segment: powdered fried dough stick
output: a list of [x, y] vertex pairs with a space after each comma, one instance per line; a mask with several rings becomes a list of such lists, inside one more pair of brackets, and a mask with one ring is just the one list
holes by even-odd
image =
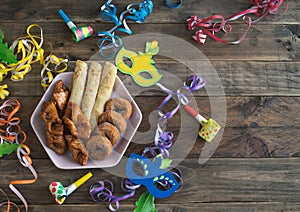
[[84, 93], [83, 98], [81, 105], [81, 109], [84, 114], [90, 123], [91, 119], [91, 115], [96, 98], [97, 94], [97, 91], [99, 87], [101, 77], [102, 67], [99, 63], [95, 62], [91, 62], [91, 64], [88, 71], [88, 75], [86, 88]]
[[[105, 104], [109, 99], [111, 95], [115, 81], [117, 74], [117, 69], [112, 63], [106, 62], [103, 69], [102, 76], [99, 88], [97, 94], [97, 96], [94, 107], [93, 108], [93, 112], [95, 116], [95, 117], [97, 121], [99, 117], [104, 110], [104, 106]], [[95, 123], [92, 123], [92, 128], [93, 130], [96, 126]]]
[[69, 101], [70, 102], [74, 103], [80, 106], [82, 101], [84, 91], [86, 82], [87, 72], [88, 67], [86, 63], [82, 61], [78, 60], [77, 59], [76, 66], [74, 72], [73, 79], [72, 90], [71, 95]]

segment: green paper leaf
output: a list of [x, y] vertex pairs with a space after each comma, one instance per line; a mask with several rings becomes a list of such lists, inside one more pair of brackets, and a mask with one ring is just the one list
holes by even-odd
[[1, 43], [4, 38], [4, 33], [0, 28], [0, 41]]
[[15, 143], [16, 144], [11, 144], [7, 142], [6, 142], [2, 144], [0, 144], [0, 156], [1, 158], [4, 154], [9, 155], [13, 152], [17, 150], [20, 145]]
[[171, 165], [172, 161], [172, 160], [167, 158], [163, 158], [162, 161], [160, 168], [161, 169], [165, 169], [169, 167]]
[[160, 167], [160, 169], [165, 169], [169, 167], [171, 165], [172, 161], [172, 160], [168, 158], [164, 158], [163, 159], [162, 154], [160, 154], [156, 156], [153, 162], [154, 162], [156, 158], [161, 157], [162, 159]]
[[147, 42], [146, 45], [145, 52], [149, 54], [154, 55], [158, 54], [159, 50], [158, 43], [157, 41], [153, 41], [151, 42]]
[[12, 49], [9, 49], [7, 43], [0, 43], [0, 58], [2, 61], [2, 62], [6, 63], [13, 64], [18, 62], [16, 58], [16, 55], [14, 55]]
[[155, 198], [148, 192], [144, 192], [135, 203], [136, 207], [137, 206], [134, 210], [134, 212], [156, 212], [154, 201]]
[[9, 48], [8, 47], [7, 43], [4, 43], [3, 41], [4, 37], [4, 33], [0, 28], [0, 61], [1, 59], [3, 63], [6, 63], [13, 64], [18, 62], [16, 58], [17, 58], [16, 55], [13, 54], [13, 50]]

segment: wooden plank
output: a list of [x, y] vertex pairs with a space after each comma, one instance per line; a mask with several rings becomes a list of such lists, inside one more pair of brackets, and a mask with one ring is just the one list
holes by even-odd
[[[300, 101], [299, 97], [227, 97], [227, 114], [226, 123], [220, 122], [217, 117], [224, 112], [222, 108], [217, 108], [214, 119], [221, 123], [225, 130], [219, 147], [213, 157], [284, 157], [297, 156], [300, 151], [299, 139], [300, 133], [299, 119]], [[148, 105], [159, 105], [163, 98], [161, 97], [135, 97], [136, 101], [143, 113], [143, 120], [138, 130], [138, 134], [133, 139], [129, 147], [130, 150], [138, 153], [151, 143], [156, 129], [156, 115], [155, 108]], [[49, 158], [38, 140], [30, 125], [30, 117], [40, 98], [23, 97], [19, 99], [22, 106], [21, 111], [17, 114], [22, 120], [21, 126], [28, 136], [27, 144], [31, 147], [33, 158]], [[168, 123], [168, 128], [174, 132], [175, 141], [180, 133], [186, 133], [188, 129], [196, 125], [195, 131], [198, 125], [194, 119], [184, 111], [180, 113], [176, 114]], [[196, 97], [197, 106], [203, 116], [209, 118], [211, 114], [210, 100], [205, 97]], [[199, 155], [205, 143], [199, 137], [189, 155], [190, 157]], [[174, 106], [174, 102], [167, 105], [167, 111]], [[184, 123], [184, 128], [179, 127]], [[215, 103], [218, 104], [218, 97]], [[126, 154], [130, 154], [129, 150]]]
[[[239, 157], [255, 158], [278, 157], [299, 157], [300, 152], [299, 137], [299, 127], [277, 127], [271, 128], [267, 127], [255, 128], [236, 128], [226, 127], [222, 136], [221, 142], [218, 145], [218, 147], [212, 156], [221, 158], [226, 157], [234, 158]], [[132, 151], [138, 153], [140, 153], [153, 142], [151, 135], [154, 135], [154, 129], [143, 134], [139, 134], [138, 138], [134, 137], [128, 148], [125, 155], [129, 156]], [[188, 157], [200, 157], [200, 155], [204, 149], [205, 142], [198, 137], [187, 156]], [[183, 128], [182, 132], [178, 128], [172, 127], [172, 131], [175, 135], [174, 138], [175, 143], [177, 142], [179, 146], [184, 146], [183, 148], [189, 148], [184, 145], [184, 140], [177, 140], [177, 137], [180, 133], [187, 132]], [[177, 150], [172, 153], [172, 157], [177, 157]], [[196, 139], [192, 135], [190, 139]], [[189, 143], [193, 143], [193, 141], [189, 141]]]
[[[187, 31], [185, 25], [171, 24], [131, 24], [134, 34], [149, 33], [160, 33], [175, 36], [184, 40], [195, 46], [211, 61], [239, 60], [246, 61], [252, 60], [259, 61], [299, 61], [300, 56], [299, 52], [300, 48], [299, 39], [299, 35], [297, 31], [297, 25], [271, 25], [267, 27], [264, 25], [257, 25], [253, 26], [247, 36], [241, 44], [237, 45], [230, 45], [217, 42], [209, 39], [205, 45], [199, 45], [192, 38], [194, 32]], [[71, 39], [72, 33], [67, 28], [64, 23], [43, 22], [39, 24], [43, 28], [45, 43], [44, 48], [46, 49], [46, 53], [49, 54], [49, 51], [61, 57], [65, 57], [73, 61], [78, 59], [87, 60], [98, 52], [97, 42], [98, 38], [96, 34], [82, 42], [76, 43]], [[15, 23], [12, 29], [12, 24], [2, 20], [0, 27], [6, 34], [5, 41], [9, 43], [21, 36], [25, 36], [26, 27], [33, 22], [25, 22]], [[244, 32], [244, 27], [240, 25], [236, 25], [236, 30], [229, 36], [228, 40], [234, 40], [241, 36]], [[94, 28], [98, 31], [108, 29], [110, 25], [104, 27], [103, 24], [95, 23]]]
[[[227, 114], [226, 123], [222, 122], [225, 120], [218, 120], [221, 124], [227, 127], [244, 128], [277, 127], [300, 127], [300, 121], [298, 116], [300, 108], [300, 97], [226, 97], [226, 99], [216, 97], [213, 102], [217, 104], [225, 100], [227, 104], [227, 110], [223, 111], [224, 108], [217, 108], [214, 112], [214, 118], [217, 119], [222, 113], [226, 112]], [[163, 99], [163, 97], [149, 97], [145, 98], [140, 96], [135, 98], [136, 103], [138, 104], [143, 114], [144, 118], [142, 122], [141, 130], [146, 130], [149, 126], [149, 118], [154, 117], [153, 123], [155, 121], [157, 113], [157, 108]], [[40, 99], [39, 97], [20, 97], [19, 100], [21, 104], [21, 111], [17, 114], [22, 120], [22, 125], [28, 129], [30, 117], [33, 111]], [[194, 108], [207, 118], [211, 117], [211, 103], [209, 98], [205, 97], [196, 97], [191, 103]], [[182, 119], [184, 123], [188, 123], [188, 125], [193, 125], [193, 120], [191, 116], [182, 109], [171, 120], [170, 118], [169, 126], [174, 127], [181, 127], [178, 124]], [[171, 103], [166, 105], [164, 111], [171, 110], [176, 104], [172, 99]]]
[[[222, 137], [222, 139], [216, 151], [214, 152], [213, 157], [253, 157], [257, 158], [274, 157], [300, 157], [299, 133], [300, 127], [271, 127], [249, 128], [236, 128], [226, 127]], [[153, 139], [155, 131], [153, 127], [151, 130], [141, 131], [133, 138], [125, 154], [127, 157], [133, 152], [140, 153], [153, 142]], [[33, 158], [48, 158], [48, 156], [31, 128], [24, 128], [28, 135], [28, 138], [26, 144], [32, 149], [31, 154]], [[194, 134], [193, 138], [197, 140], [192, 141], [194, 144], [186, 157], [199, 157], [203, 149], [205, 142]], [[178, 128], [173, 127], [172, 131], [175, 135], [174, 141], [179, 142], [180, 145], [185, 141], [176, 139], [180, 131]], [[15, 158], [15, 154], [12, 155], [5, 158]], [[173, 158], [177, 155], [172, 154]]]
[[[166, 212], [183, 211], [193, 212], [210, 211], [244, 211], [248, 212], [253, 211], [296, 211], [300, 210], [300, 204], [296, 203], [284, 202], [258, 202], [250, 203], [246, 202], [240, 203], [203, 203], [181, 204], [155, 204], [157, 210]], [[55, 211], [66, 212], [72, 211], [73, 212], [80, 212], [87, 209], [87, 207], [89, 211], [108, 211], [107, 205], [103, 204], [74, 204], [52, 205], [30, 205], [30, 211], [37, 212], [47, 212], [51, 210]], [[122, 203], [120, 209], [122, 212], [125, 211], [131, 212], [135, 209], [134, 205], [130, 205]]]
[[[197, 71], [195, 72], [184, 65], [176, 62], [164, 61], [157, 60], [156, 67], [161, 70], [166, 70], [168, 75], [163, 79], [165, 83], [171, 84], [169, 78], [174, 77], [179, 79], [177, 80], [185, 81], [187, 77], [193, 74], [196, 74], [202, 77], [207, 81], [206, 88], [206, 92], [195, 92], [195, 95], [219, 96], [223, 94], [220, 88], [220, 81], [227, 97], [228, 96], [256, 96], [265, 95], [269, 96], [278, 95], [299, 96], [300, 71], [298, 63], [265, 62], [243, 61], [245, 62], [229, 61], [212, 61], [190, 62], [197, 67]], [[141, 89], [134, 83], [129, 80], [127, 76], [123, 76], [124, 82], [126, 86], [131, 92], [134, 95], [141, 92]], [[181, 85], [177, 83], [173, 86], [175, 91]], [[152, 91], [147, 91], [147, 94], [153, 95]], [[160, 95], [157, 91], [154, 95]]]
[[[223, 92], [220, 86], [222, 87], [226, 96], [300, 96], [300, 62], [290, 63], [292, 62], [264, 62], [246, 61], [242, 62], [236, 61], [192, 61], [189, 63], [194, 63], [196, 67], [199, 67], [196, 72], [192, 71], [183, 64], [177, 62], [159, 58], [156, 62], [156, 67], [160, 70], [166, 71], [166, 75], [162, 81], [170, 84], [171, 77], [175, 79], [179, 82], [171, 85], [170, 89], [176, 90], [181, 86], [188, 76], [193, 74], [197, 74], [204, 78], [207, 82], [206, 89], [192, 93], [196, 96], [222, 96]], [[38, 97], [43, 95], [44, 91], [40, 85], [40, 74], [41, 66], [38, 64], [34, 64], [33, 69], [24, 79], [21, 83], [12, 82], [8, 77], [2, 82], [8, 84], [11, 96], [33, 96]], [[154, 87], [150, 89], [142, 89], [131, 80], [129, 76], [119, 73], [119, 76], [127, 88], [133, 96], [164, 96], [163, 92], [158, 91], [158, 88]], [[68, 70], [73, 71], [75, 63], [70, 61]]]
[[[100, 6], [104, 3], [104, 1], [92, 2], [87, 3], [83, 2], [76, 2], [59, 0], [54, 2], [47, 0], [41, 2], [39, 1], [34, 1], [30, 3], [6, 0], [2, 2], [3, 13], [0, 14], [0, 19], [8, 19], [8, 21], [33, 21], [37, 22], [48, 21], [56, 22], [61, 21], [57, 11], [61, 9], [65, 10], [72, 20], [76, 23], [83, 21], [89, 23], [98, 22], [105, 22], [99, 13]], [[171, 10], [164, 5], [164, 1], [154, 1], [154, 9], [152, 14], [146, 19], [146, 23], [184, 23], [187, 18], [192, 15], [198, 15], [203, 18], [217, 14], [223, 15], [225, 17], [229, 16], [236, 13], [249, 8], [252, 6], [248, 1], [238, 0], [227, 2], [220, 0], [207, 0], [197, 1], [192, 1], [184, 2], [182, 8], [175, 10]], [[299, 23], [299, 2], [296, 0], [291, 0], [288, 2], [289, 6], [289, 10], [282, 16], [278, 15], [274, 17], [269, 17], [262, 20], [263, 24], [270, 23]], [[117, 6], [119, 14], [129, 4], [142, 2], [139, 0], [126, 0], [124, 1], [116, 1], [112, 2]], [[285, 6], [282, 6], [280, 11], [283, 12]]]
[[[300, 196], [299, 174], [300, 174], [300, 158], [280, 159], [211, 159], [205, 164], [199, 166], [197, 157], [189, 159], [185, 159], [179, 166], [183, 174], [184, 186], [181, 191], [166, 199], [156, 199], [156, 204], [184, 204], [186, 205], [196, 203], [226, 203], [245, 202], [249, 203], [262, 202], [284, 202], [298, 204]], [[16, 186], [28, 200], [29, 204], [36, 205], [43, 205], [45, 204], [54, 205], [54, 201], [50, 194], [47, 190], [47, 186], [53, 181], [61, 181], [63, 185], [67, 185], [74, 181], [87, 172], [86, 170], [60, 170], [56, 168], [47, 160], [34, 160], [34, 166], [39, 174], [39, 178], [37, 182], [31, 185]], [[121, 195], [125, 193], [120, 190], [119, 185], [121, 178], [99, 169], [92, 170], [94, 176], [67, 199], [66, 204], [93, 204], [88, 192], [89, 185], [99, 180], [111, 179], [115, 185], [116, 195]], [[16, 160], [5, 160], [1, 159], [1, 167], [2, 179], [0, 183], [0, 187], [9, 193], [10, 199], [19, 204], [20, 202], [15, 195], [12, 195], [7, 186], [10, 180], [30, 178], [30, 173], [20, 166]], [[138, 197], [145, 189], [143, 188], [138, 190], [135, 197], [121, 203], [121, 204], [130, 205], [134, 204]]]

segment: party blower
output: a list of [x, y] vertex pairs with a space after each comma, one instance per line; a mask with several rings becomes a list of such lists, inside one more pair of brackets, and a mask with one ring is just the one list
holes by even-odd
[[77, 27], [64, 12], [64, 11], [60, 9], [58, 12], [71, 31], [72, 31], [74, 35], [74, 39], [77, 43], [78, 42], [86, 38], [90, 37], [93, 33], [93, 28], [90, 26]]
[[214, 120], [210, 118], [209, 120], [206, 119], [198, 113], [192, 108], [188, 105], [186, 105], [188, 104], [184, 105], [184, 109], [198, 121], [202, 126], [202, 127], [199, 132], [199, 136], [208, 142], [211, 142], [213, 139], [217, 134], [221, 128], [221, 126]]
[[79, 187], [89, 179], [92, 177], [92, 173], [90, 172], [85, 175], [72, 184], [67, 187], [63, 187], [62, 183], [60, 182], [53, 182], [49, 185], [49, 189], [57, 204], [63, 204], [67, 197], [72, 193]]

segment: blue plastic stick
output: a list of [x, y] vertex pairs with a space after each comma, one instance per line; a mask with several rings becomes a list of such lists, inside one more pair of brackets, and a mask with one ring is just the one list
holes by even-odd
[[64, 21], [68, 26], [72, 31], [75, 27], [76, 29], [76, 26], [65, 13], [61, 8], [58, 12]]

